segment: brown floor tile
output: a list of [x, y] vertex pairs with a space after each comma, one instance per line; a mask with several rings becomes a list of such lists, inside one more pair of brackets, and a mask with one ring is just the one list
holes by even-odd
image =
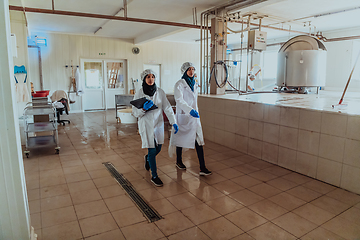
[[231, 198], [237, 201], [243, 205], [246, 206], [253, 204], [260, 201], [264, 199], [264, 198], [246, 189], [245, 189], [229, 195]]
[[132, 181], [131, 183], [136, 190], [139, 191], [141, 190], [153, 188], [153, 184], [152, 184], [148, 181], [145, 179], [140, 179], [138, 180]]
[[113, 185], [100, 188], [98, 188], [98, 190], [100, 193], [103, 199], [117, 196], [126, 194], [125, 193], [125, 192], [122, 188], [122, 187], [117, 184], [118, 185]]
[[110, 174], [103, 166], [103, 169], [96, 170], [90, 171], [89, 172], [90, 175], [92, 179], [100, 178], [110, 176]]
[[145, 221], [147, 221], [147, 219], [146, 219], [138, 208], [134, 206], [135, 207], [131, 207], [116, 211], [114, 211], [111, 213], [116, 221], [118, 225], [120, 228], [123, 227], [131, 225], [137, 223]]
[[263, 182], [255, 178], [251, 177], [247, 175], [243, 175], [245, 176], [241, 176], [230, 180], [236, 183], [245, 188], [248, 188], [256, 185], [261, 183]]
[[341, 214], [338, 216], [350, 221], [351, 222], [356, 224], [360, 226], [360, 209], [358, 208], [352, 207]]
[[113, 211], [120, 210], [126, 208], [135, 206], [134, 205], [134, 204], [130, 197], [127, 195], [121, 195], [116, 197], [108, 198], [104, 199], [106, 205], [111, 212]]
[[219, 183], [217, 183], [213, 185], [212, 186], [221, 192], [226, 195], [239, 191], [244, 189], [243, 187], [237, 184], [230, 180], [226, 180]]
[[157, 189], [158, 192], [165, 197], [170, 197], [175, 195], [179, 195], [179, 194], [187, 192], [187, 190], [176, 182], [172, 182], [167, 184], [166, 185], [165, 183], [163, 187]]
[[164, 196], [159, 193], [156, 189], [152, 188], [151, 189], [147, 189], [139, 191], [138, 191], [141, 195], [145, 199], [149, 202], [160, 199], [164, 198]]
[[205, 202], [206, 204], [216, 211], [222, 215], [224, 215], [235, 211], [240, 209], [244, 207], [243, 205], [234, 200], [227, 196], [222, 197], [218, 198], [217, 198], [213, 200]]
[[225, 215], [225, 218], [229, 220], [244, 231], [248, 231], [263, 224], [267, 222], [267, 219], [266, 219], [262, 217], [258, 214], [252, 211], [247, 208], [243, 208], [239, 210], [231, 213], [227, 215]]
[[241, 172], [232, 168], [228, 168], [224, 169], [216, 172], [219, 174], [224, 177], [228, 179], [232, 179], [243, 175], [245, 174]]
[[278, 240], [289, 240], [293, 239], [296, 240], [297, 238], [293, 235], [287, 232], [276, 225], [270, 222], [268, 222], [248, 232], [249, 235], [256, 239]]
[[56, 178], [52, 177], [42, 178], [40, 180], [40, 186], [41, 188], [53, 186], [59, 185], [66, 184], [66, 180], [64, 176], [60, 176], [58, 177], [54, 177]]
[[94, 189], [96, 189], [96, 187], [92, 180], [86, 180], [84, 181], [69, 183], [68, 182], [68, 186], [70, 193], [82, 191]]
[[243, 233], [243, 231], [228, 220], [223, 217], [221, 217], [216, 219], [202, 224], [198, 226], [201, 230], [213, 239], [221, 240], [226, 239], [230, 239]]
[[69, 194], [69, 190], [67, 184], [61, 184], [63, 185], [59, 185], [47, 187], [41, 188], [40, 193], [41, 198], [48, 198], [62, 195], [66, 195]]
[[81, 219], [90, 217], [103, 214], [109, 212], [109, 211], [103, 200], [97, 200], [99, 201], [95, 201], [81, 204], [77, 205], [74, 206], [76, 213], [78, 219]]
[[41, 220], [41, 214], [39, 213], [33, 213], [35, 214], [30, 214], [30, 216], [31, 226], [35, 228], [36, 229], [40, 229], [42, 227]]
[[258, 171], [254, 172], [253, 172], [248, 175], [250, 176], [257, 179], [261, 181], [269, 181], [278, 177], [278, 176], [275, 175], [263, 170]]
[[80, 172], [82, 173], [78, 173], [65, 175], [66, 181], [68, 183], [78, 182], [83, 181], [89, 180], [91, 179], [89, 174], [87, 173], [89, 172]]
[[282, 191], [266, 183], [262, 183], [255, 186], [248, 188], [251, 191], [265, 198], [268, 198], [278, 194]]
[[266, 199], [265, 200], [258, 202], [252, 205], [248, 206], [248, 208], [262, 216], [267, 219], [270, 220], [274, 219], [288, 212], [289, 211], [272, 202]]
[[294, 182], [287, 180], [283, 178], [278, 178], [271, 180], [266, 183], [274, 187], [283, 191], [286, 191], [297, 186], [298, 186], [298, 184]]
[[51, 227], [47, 227], [42, 229], [42, 236], [41, 240], [75, 240], [82, 239], [82, 234], [79, 225], [78, 221], [73, 221], [71, 222], [65, 223], [57, 225]]
[[71, 197], [73, 202], [73, 204], [79, 204], [88, 202], [102, 199], [102, 198], [98, 190], [96, 189], [91, 189], [93, 190], [89, 190], [77, 192], [71, 193]]
[[297, 237], [301, 237], [303, 236], [317, 227], [319, 226], [295, 214], [290, 212], [276, 219], [272, 220], [272, 222], [289, 232]]
[[40, 188], [40, 180], [38, 179], [34, 180], [32, 180], [26, 181], [26, 186], [27, 190], [31, 190]]
[[56, 196], [54, 197], [41, 199], [41, 211], [43, 212], [56, 209], [59, 208], [61, 208], [74, 205], [72, 203], [71, 196], [68, 194], [64, 195]]
[[85, 240], [125, 240], [125, 238], [120, 230], [121, 229], [115, 229], [117, 230], [112, 230], [107, 232], [96, 235], [91, 237], [85, 238]]
[[320, 197], [322, 195], [319, 193], [309, 189], [302, 186], [298, 186], [285, 192], [294, 196], [307, 202], [309, 202], [315, 199]]
[[273, 165], [274, 166], [268, 167], [270, 168], [265, 168], [264, 170], [277, 176], [283, 176], [288, 174], [292, 172], [291, 171], [282, 167]]
[[106, 232], [117, 229], [118, 227], [114, 219], [110, 213], [100, 215], [79, 220], [80, 227], [84, 237], [86, 238], [87, 237]]
[[320, 227], [322, 227], [346, 239], [358, 239], [360, 235], [360, 227], [354, 223], [346, 219], [340, 217], [336, 217], [327, 222]]
[[55, 169], [43, 171], [40, 171], [40, 179], [47, 178], [53, 178], [64, 177], [64, 174], [62, 168], [58, 168], [60, 169]]
[[186, 193], [181, 194], [171, 197], [167, 198], [176, 208], [180, 210], [191, 207], [192, 206], [197, 205], [202, 203], [202, 201], [201, 201], [192, 194], [188, 192]]
[[187, 217], [196, 225], [209, 221], [216, 218], [220, 217], [221, 215], [215, 211], [210, 207], [207, 205], [203, 203], [202, 203], [183, 210], [181, 212]]
[[60, 208], [44, 212], [41, 212], [41, 215], [42, 227], [48, 227], [77, 220], [73, 205], [68, 207]]
[[312, 178], [305, 176], [301, 174], [294, 172], [290, 172], [292, 173], [283, 176], [283, 178], [294, 182], [299, 184], [303, 184], [312, 180]]
[[301, 238], [301, 240], [330, 240], [328, 239], [335, 240], [345, 240], [345, 239], [321, 227], [319, 227], [314, 230], [310, 232]]
[[175, 208], [173, 204], [172, 204], [166, 199], [161, 199], [157, 200], [150, 202], [150, 204], [160, 215], [164, 215], [178, 211], [179, 210]]
[[183, 239], [190, 240], [210, 240], [210, 239], [201, 229], [197, 227], [193, 227], [193, 228], [188, 229], [174, 234], [168, 237], [169, 240], [185, 240]]
[[41, 211], [40, 204], [40, 200], [32, 200], [34, 201], [29, 201], [29, 209], [31, 214], [38, 213]]
[[84, 165], [77, 165], [79, 166], [63, 167], [63, 170], [65, 175], [69, 174], [73, 174], [78, 173], [85, 172], [87, 171]]
[[328, 196], [339, 201], [352, 206], [356, 204], [360, 203], [360, 195], [353, 193], [343, 189], [338, 188], [326, 194]]
[[311, 204], [312, 204], [329, 212], [337, 215], [349, 208], [350, 208], [350, 205], [343, 203], [337, 200], [326, 196], [323, 196], [311, 202]]
[[194, 224], [180, 212], [175, 212], [167, 215], [163, 216], [164, 218], [160, 220], [155, 222], [155, 223], [162, 232], [167, 236], [184, 230], [190, 228], [194, 226]]
[[290, 211], [302, 205], [306, 204], [306, 202], [296, 197], [285, 192], [283, 192], [270, 198], [269, 199], [269, 200]]
[[158, 239], [165, 236], [164, 235], [158, 228], [154, 223], [153, 223], [144, 222], [140, 223], [125, 227], [121, 228], [121, 230], [127, 240], [139, 240]]
[[329, 212], [315, 206], [310, 203], [311, 204], [306, 204], [292, 211], [294, 213], [318, 225], [320, 225], [324, 223], [334, 217], [335, 217], [335, 214]]
[[193, 194], [202, 201], [204, 202], [212, 200], [220, 197], [225, 196], [225, 195], [213, 187], [211, 186], [206, 186], [191, 190], [189, 191]]

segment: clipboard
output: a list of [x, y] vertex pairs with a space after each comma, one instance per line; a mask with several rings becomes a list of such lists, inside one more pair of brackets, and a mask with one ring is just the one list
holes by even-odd
[[[139, 109], [143, 108], [144, 103], [148, 101], [150, 101], [145, 97], [137, 99], [136, 100], [130, 101], [130, 105], [131, 104], [137, 108]], [[146, 111], [148, 111], [153, 110], [159, 108], [154, 104], [151, 108]]]

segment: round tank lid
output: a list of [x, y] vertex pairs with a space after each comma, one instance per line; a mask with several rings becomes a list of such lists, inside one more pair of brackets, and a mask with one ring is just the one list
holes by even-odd
[[294, 37], [289, 40], [282, 45], [279, 51], [280, 52], [285, 52], [301, 50], [325, 50], [326, 52], [326, 48], [322, 42], [316, 38], [311, 36], [305, 35], [300, 35], [295, 37]]

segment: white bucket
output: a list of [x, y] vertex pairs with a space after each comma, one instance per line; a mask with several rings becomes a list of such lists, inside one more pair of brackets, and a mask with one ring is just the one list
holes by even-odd
[[120, 122], [123, 123], [136, 123], [137, 121], [137, 119], [130, 113], [132, 113], [132, 109], [130, 108], [128, 109], [124, 109], [118, 110], [118, 117], [120, 118]]

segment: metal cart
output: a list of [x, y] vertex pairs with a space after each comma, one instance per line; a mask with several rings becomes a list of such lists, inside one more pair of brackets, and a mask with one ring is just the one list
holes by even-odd
[[[56, 110], [51, 103], [44, 102], [40, 105], [31, 103], [28, 103], [24, 110], [24, 126], [26, 142], [26, 148], [24, 152], [28, 159], [30, 153], [29, 149], [34, 148], [46, 147], [55, 146], [55, 153], [58, 154], [60, 149], [59, 145], [58, 136], [57, 122], [56, 115]], [[45, 119], [42, 121], [34, 121], [35, 115], [40, 119]]]

